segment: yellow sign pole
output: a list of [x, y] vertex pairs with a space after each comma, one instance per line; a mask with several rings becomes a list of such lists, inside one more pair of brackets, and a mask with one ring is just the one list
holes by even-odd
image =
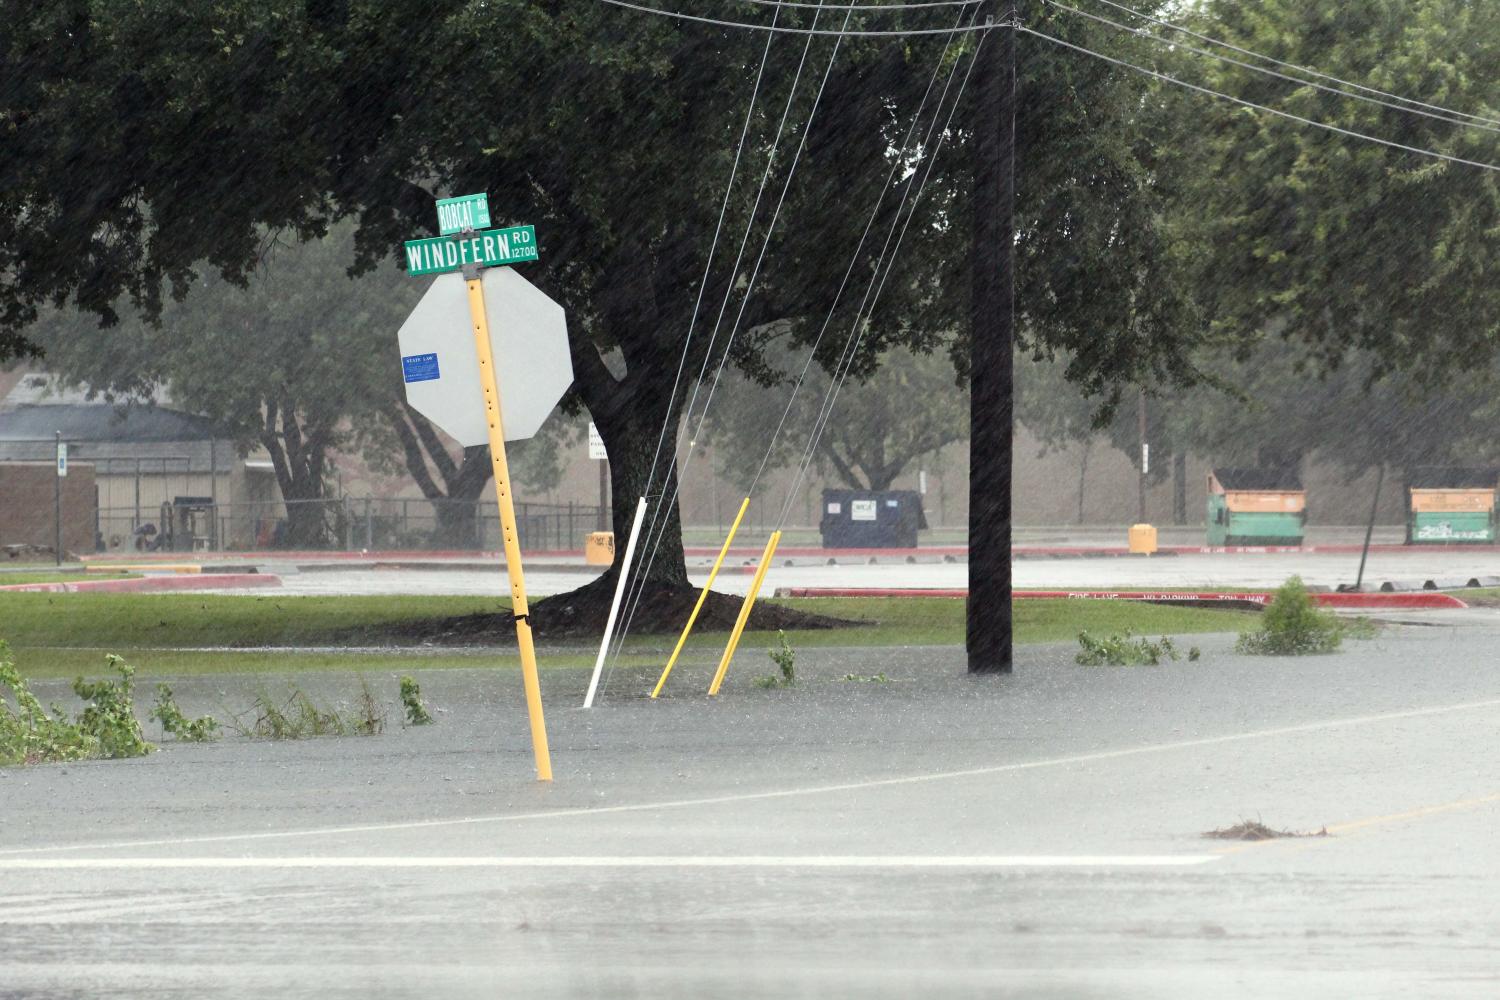
[[509, 478], [497, 377], [492, 354], [481, 279], [474, 273], [465, 275], [486, 412], [490, 449], [510, 587], [538, 780], [552, 781], [552, 772], [535, 653], [529, 618], [518, 533]]
[[756, 572], [753, 576], [749, 592], [741, 608], [739, 615], [708, 692], [709, 696], [717, 696], [737, 647], [781, 537], [779, 529], [771, 534]]
[[743, 501], [708, 577], [707, 581], [692, 611], [684, 629], [650, 697], [654, 699], [659, 696], [689, 636], [730, 548], [732, 542], [751, 501], [748, 496]]

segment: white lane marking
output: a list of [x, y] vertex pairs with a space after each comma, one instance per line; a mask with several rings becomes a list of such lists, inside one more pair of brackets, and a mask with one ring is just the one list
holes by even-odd
[[1199, 865], [1222, 859], [1220, 855], [1128, 855], [826, 856], [543, 856], [487, 857], [479, 856], [175, 857], [0, 859], [0, 871], [240, 869], [373, 869], [500, 868], [506, 869], [607, 868], [726, 868], [945, 869], [1125, 867], [1181, 867]]
[[568, 808], [537, 812], [243, 833], [25, 848], [0, 849], [0, 857], [69, 851], [105, 850], [388, 832], [499, 823], [567, 818], [742, 803], [884, 788], [1100, 762], [1171, 751], [1186, 750], [1263, 739], [1467, 711], [1500, 708], [1500, 698], [1330, 720], [1225, 735], [960, 770], [787, 789], [610, 806]]

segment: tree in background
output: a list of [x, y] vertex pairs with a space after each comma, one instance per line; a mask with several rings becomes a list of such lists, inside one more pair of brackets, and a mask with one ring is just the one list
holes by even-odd
[[[795, 343], [808, 344], [829, 308], [870, 209], [884, 193], [869, 241], [850, 270], [857, 290], [871, 278], [878, 247], [905, 194], [926, 183], [908, 238], [853, 362], [861, 376], [893, 345], [929, 350], [932, 329], [956, 329], [968, 306], [967, 157], [976, 112], [967, 99], [941, 133], [949, 150], [929, 179], [924, 149], [891, 168], [934, 65], [962, 67], [980, 36], [902, 38], [845, 38], [825, 87], [820, 74], [834, 41], [774, 38], [719, 253], [702, 288], [720, 205], [766, 36], [627, 13], [587, 0], [509, 0], [481, 6], [449, 0], [417, 5], [234, 0], [209, 7], [68, 0], [41, 9], [11, 1], [0, 12], [9, 29], [0, 45], [0, 176], [0, 320], [12, 334], [31, 320], [39, 303], [70, 304], [113, 320], [123, 299], [149, 315], [195, 280], [201, 261], [233, 283], [254, 269], [264, 232], [319, 237], [336, 218], [355, 216], [363, 266], [391, 255], [401, 240], [432, 231], [434, 195], [488, 190], [499, 222], [533, 222], [541, 233], [543, 263], [527, 273], [569, 309], [577, 393], [611, 449], [616, 528], [623, 532], [646, 478], [660, 427], [676, 427], [687, 387], [671, 388], [700, 291], [709, 317], [727, 289], [745, 289], [758, 257], [754, 240], [740, 268], [726, 266], [734, 235], [743, 231], [798, 62], [810, 53], [754, 233], [763, 233], [799, 144], [806, 139], [782, 219], [742, 325], [752, 331], [790, 320]], [[1182, 372], [1174, 299], [1140, 297], [1162, 252], [1152, 177], [1159, 150], [1132, 137], [1146, 87], [1140, 79], [1040, 46], [1025, 62], [1023, 133], [1029, 168], [1022, 184], [1022, 295], [1036, 344], [1077, 348], [1069, 375], [1100, 390], [1155, 370]], [[653, 576], [664, 587], [687, 587], [676, 510], [670, 508]], [[931, 25], [932, 11], [852, 12], [850, 26]], [[751, 372], [765, 361], [764, 345], [752, 334], [737, 340], [733, 362]], [[700, 336], [683, 363], [691, 383], [709, 342]], [[784, 26], [806, 26], [817, 13], [800, 7], [780, 12]], [[479, 94], [528, 94], [491, 114]], [[854, 329], [854, 294], [839, 307], [836, 329]], [[817, 84], [824, 92], [818, 118], [804, 127]], [[826, 367], [843, 345], [835, 335], [820, 352]], [[1086, 38], [1091, 29], [1055, 24], [1055, 33]], [[601, 359], [613, 351], [624, 361], [614, 372]]]
[[332, 530], [329, 475], [333, 453], [353, 442], [354, 428], [379, 418], [372, 387], [395, 381], [396, 355], [384, 338], [374, 344], [372, 335], [392, 332], [392, 317], [404, 315], [414, 301], [416, 289], [387, 281], [351, 280], [341, 273], [350, 251], [347, 228], [342, 238], [288, 246], [269, 241], [260, 265], [240, 288], [213, 274], [200, 275], [184, 299], [166, 304], [155, 323], [130, 316], [106, 331], [76, 314], [55, 312], [29, 333], [46, 354], [48, 367], [65, 381], [113, 400], [147, 404], [168, 396], [174, 405], [207, 418], [236, 441], [243, 454], [258, 445], [268, 453], [287, 511], [286, 545], [315, 548], [326, 544]]
[[[1038, 458], [1076, 444], [1081, 445], [1076, 522], [1085, 522], [1085, 490], [1089, 461], [1095, 444], [1104, 443], [1122, 454], [1137, 471], [1141, 462], [1139, 398], [1126, 400], [1088, 395], [1067, 378], [1068, 357], [1038, 358], [1018, 354], [1015, 362], [1016, 420], [1039, 441]], [[1185, 523], [1185, 511], [1179, 510], [1184, 474], [1178, 456], [1184, 456], [1186, 444], [1173, 419], [1180, 398], [1189, 395], [1196, 399], [1223, 392], [1215, 383], [1187, 388], [1164, 388], [1145, 394], [1146, 434], [1151, 456], [1145, 485], [1158, 486], [1170, 476], [1174, 482], [1174, 522]], [[1200, 370], [1217, 370], [1199, 360]]]
[[[940, 354], [918, 354], [897, 347], [881, 358], [874, 374], [844, 384], [833, 403], [811, 459], [821, 474], [854, 489], [885, 490], [917, 459], [968, 437], [968, 395], [962, 387], [955, 385], [951, 364]], [[801, 466], [820, 413], [826, 409], [832, 378], [814, 366], [794, 398], [791, 391], [797, 372], [776, 378], [769, 387], [744, 378], [729, 379], [719, 388], [723, 401], [715, 407], [708, 422], [709, 438], [724, 465], [722, 472], [737, 490], [748, 491], [764, 460], [766, 471]]]
[[[1489, 363], [1500, 340], [1500, 283], [1494, 280], [1494, 262], [1500, 258], [1500, 179], [1496, 172], [1381, 146], [1193, 94], [1190, 190], [1180, 208], [1194, 221], [1183, 228], [1196, 250], [1193, 283], [1218, 335], [1238, 345], [1241, 359], [1263, 337], [1283, 340], [1327, 371], [1357, 350], [1362, 351], [1373, 375], [1404, 369], [1431, 381]], [[1494, 118], [1500, 106], [1500, 6], [1459, 0], [1272, 0], [1254, 4], [1210, 0], [1194, 9], [1193, 26], [1209, 36], [1367, 86]], [[1253, 101], [1385, 140], [1479, 162], [1500, 163], [1500, 136], [1490, 127], [1469, 124], [1295, 84], [1180, 51], [1163, 59], [1181, 75]]]

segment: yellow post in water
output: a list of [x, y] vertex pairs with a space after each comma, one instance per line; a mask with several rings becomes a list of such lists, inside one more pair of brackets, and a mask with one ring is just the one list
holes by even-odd
[[538, 780], [552, 781], [552, 771], [526, 594], [517, 527], [509, 478], [497, 378], [491, 348], [482, 284], [477, 275], [465, 278], [484, 397], [490, 449], [515, 621]]
[[710, 574], [681, 635], [650, 697], [654, 699], [659, 696], [686, 642], [724, 561], [733, 539], [751, 501], [748, 496], [743, 501], [714, 564]]
[[749, 591], [741, 609], [727, 646], [719, 664], [708, 693], [711, 697], [717, 695], [727, 672], [728, 667], [737, 649], [740, 639], [781, 537], [779, 529], [771, 534], [759, 565], [753, 577]]

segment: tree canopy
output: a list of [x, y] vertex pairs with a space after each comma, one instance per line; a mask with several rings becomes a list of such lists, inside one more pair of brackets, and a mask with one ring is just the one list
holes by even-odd
[[[869, 323], [853, 368], [861, 376], [894, 344], [931, 348], [936, 330], [957, 329], [967, 305], [967, 144], [979, 123], [967, 97], [955, 108], [968, 58], [982, 36], [801, 39], [648, 18], [586, 0], [504, 0], [479, 6], [447, 0], [396, 6], [366, 0], [231, 2], [186, 10], [162, 0], [66, 0], [42, 10], [9, 0], [0, 69], [0, 124], [8, 138], [0, 157], [0, 316], [13, 339], [41, 305], [67, 303], [114, 321], [122, 301], [154, 314], [165, 290], [184, 291], [205, 263], [231, 282], [246, 282], [267, 236], [318, 237], [341, 217], [356, 220], [357, 268], [375, 267], [405, 240], [434, 230], [433, 196], [487, 190], [497, 221], [537, 225], [543, 261], [527, 274], [569, 308], [578, 402], [589, 409], [611, 451], [617, 526], [625, 522], [644, 484], [659, 427], [674, 424], [683, 400], [671, 387], [700, 293], [704, 328], [731, 289], [755, 293], [724, 308], [731, 319], [745, 309], [733, 361], [750, 372], [761, 370], [772, 321], [791, 322], [794, 343], [809, 344], [824, 321], [872, 209], [874, 234], [852, 263], [853, 290], [861, 292], [899, 204], [916, 205], [902, 253], [869, 320], [855, 320], [856, 293], [841, 299], [833, 330]], [[1030, 346], [1075, 348], [1071, 377], [1099, 390], [1149, 371], [1182, 371], [1180, 298], [1141, 295], [1163, 254], [1157, 199], [1157, 150], [1136, 136], [1145, 82], [1107, 66], [1028, 43], [1022, 85], [1021, 279]], [[673, 511], [657, 572], [684, 580]], [[718, 213], [744, 127], [747, 143], [721, 227]], [[760, 270], [758, 248], [785, 186], [786, 201]], [[919, 105], [922, 142], [893, 164]], [[786, 26], [836, 17], [802, 8], [780, 12]], [[729, 250], [753, 219], [750, 247], [736, 268]], [[683, 366], [696, 375], [709, 339], [699, 335]], [[883, 27], [930, 14], [883, 12]], [[827, 363], [844, 345], [836, 333], [819, 350]], [[1095, 29], [1058, 23], [1053, 31], [1083, 38]], [[756, 212], [755, 186], [764, 175], [767, 193]], [[936, 100], [951, 69], [948, 104]], [[947, 151], [928, 172], [940, 136]], [[781, 142], [766, 165], [786, 108]], [[855, 27], [875, 15], [849, 13]]]

